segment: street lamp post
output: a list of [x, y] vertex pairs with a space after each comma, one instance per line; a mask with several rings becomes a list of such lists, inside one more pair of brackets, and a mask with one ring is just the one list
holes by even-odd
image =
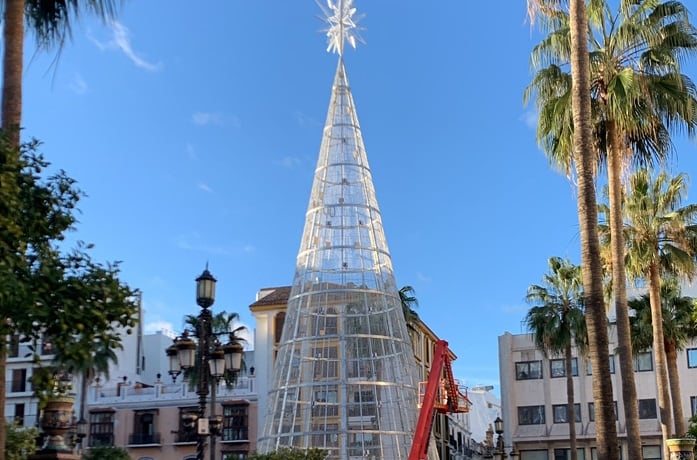
[[[506, 459], [509, 455], [505, 452], [504, 433], [504, 422], [498, 415], [494, 422], [494, 430], [497, 435], [496, 445], [494, 453], [496, 460], [502, 460]], [[515, 460], [518, 455], [513, 446], [511, 446], [510, 457]]]
[[[216, 387], [220, 378], [224, 375], [226, 364], [228, 371], [237, 372], [240, 368], [243, 347], [238, 343], [233, 343], [232, 333], [230, 337], [230, 343], [221, 348], [219, 342], [215, 339], [218, 334], [212, 331], [212, 313], [210, 309], [215, 300], [215, 286], [217, 281], [206, 268], [197, 279], [196, 301], [201, 308], [194, 333], [199, 343], [194, 342], [186, 331], [174, 341], [173, 345], [167, 348], [166, 353], [169, 359], [169, 373], [175, 382], [181, 372], [195, 367], [198, 376], [197, 389], [197, 394], [199, 398], [199, 408], [195, 423], [198, 432], [196, 460], [204, 460], [204, 452], [206, 436], [211, 436], [210, 460], [215, 460], [215, 437], [220, 431], [221, 419], [215, 415], [216, 395]], [[210, 391], [211, 397], [210, 418], [206, 418], [207, 398]]]

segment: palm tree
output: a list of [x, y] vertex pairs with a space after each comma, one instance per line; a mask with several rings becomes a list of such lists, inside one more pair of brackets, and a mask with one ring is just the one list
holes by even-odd
[[[228, 313], [224, 310], [213, 315], [211, 322], [211, 331], [214, 337], [223, 335], [227, 335], [230, 342], [239, 343], [247, 342], [241, 335], [243, 332], [248, 331], [246, 327], [242, 325], [234, 326], [239, 320], [239, 313]], [[188, 380], [191, 388], [195, 388], [198, 383], [198, 377], [196, 366], [186, 370], [184, 375]], [[185, 325], [193, 331], [198, 331], [199, 318], [195, 315], [186, 315], [184, 319]], [[231, 384], [235, 383], [237, 378], [237, 374], [226, 373], [224, 378], [226, 383]], [[241, 370], [247, 369], [243, 354], [241, 365]], [[198, 357], [195, 361], [198, 362]]]
[[403, 287], [398, 291], [401, 303], [404, 318], [408, 325], [414, 323], [419, 320], [419, 316], [413, 308], [418, 308], [418, 300], [415, 296], [415, 289], [411, 286], [408, 285]]
[[[691, 279], [696, 273], [697, 266], [694, 259], [697, 248], [697, 204], [680, 207], [683, 197], [687, 191], [687, 178], [684, 173], [670, 179], [667, 173], [662, 172], [653, 180], [651, 174], [644, 169], [633, 173], [629, 179], [628, 190], [624, 206], [625, 224], [625, 232], [627, 236], [627, 272], [632, 279], [643, 281], [648, 287], [653, 328], [653, 347], [655, 358], [659, 408], [664, 439], [668, 439], [673, 433], [672, 411], [670, 407], [668, 367], [665, 348], [663, 311], [661, 297], [661, 281], [663, 273], [685, 276]], [[675, 420], [679, 435], [684, 432], [684, 424], [678, 425], [682, 420]]]
[[[697, 337], [697, 320], [694, 316], [695, 302], [693, 298], [681, 296], [679, 282], [674, 278], [664, 279], [661, 285], [661, 299], [663, 314], [663, 329], [664, 345], [666, 353], [673, 413], [675, 424], [675, 433], [681, 434], [686, 432], [681, 402], [682, 398], [678, 371], [677, 352], [683, 349], [689, 340]], [[650, 349], [653, 344], [653, 326], [651, 320], [650, 296], [645, 294], [629, 301], [629, 307], [636, 313], [631, 319], [632, 336], [635, 354]]]
[[[541, 0], [528, 0], [530, 15], [534, 20], [536, 11], [542, 13], [543, 25], [551, 31], [549, 44], [560, 44], [560, 61], [567, 63], [570, 69], [567, 80], [569, 89], [559, 96], [558, 106], [568, 109], [554, 117], [558, 131], [566, 135], [554, 136], [554, 145], [567, 155], [567, 173], [574, 169], [579, 193], [577, 197], [581, 246], [581, 257], [590, 358], [595, 374], [593, 389], [596, 417], [598, 453], [598, 460], [613, 460], [619, 457], [609, 362], [609, 342], [603, 294], [603, 270], [598, 239], [595, 184], [595, 175], [597, 160], [595, 144], [593, 140], [590, 68], [591, 70], [588, 40], [589, 23], [585, 0], [568, 0], [569, 10], [567, 14], [555, 7], [564, 2]], [[537, 95], [545, 98], [559, 94], [553, 90], [544, 92], [544, 88]], [[641, 459], [641, 453], [631, 458]], [[640, 442], [638, 429], [635, 438]], [[561, 33], [563, 40], [556, 40]]]
[[543, 285], [530, 285], [525, 299], [534, 306], [529, 311], [524, 320], [528, 330], [532, 332], [535, 344], [546, 356], [563, 356], [565, 360], [565, 372], [567, 387], [567, 417], [569, 425], [570, 443], [570, 460], [577, 460], [576, 435], [576, 425], [572, 363], [572, 349], [575, 344], [579, 354], [584, 354], [587, 346], [587, 333], [583, 300], [583, 292], [581, 267], [574, 265], [567, 259], [552, 257], [549, 261], [549, 273], [543, 276]]
[[25, 21], [37, 37], [37, 46], [41, 49], [49, 49], [55, 46], [62, 47], [71, 36], [71, 22], [83, 10], [90, 11], [105, 21], [115, 16], [118, 0], [58, 0], [54, 1], [32, 0], [4, 0], [0, 3], [4, 8], [4, 21], [3, 36], [4, 40], [2, 105], [1, 110], [2, 130], [9, 134], [12, 145], [19, 146], [19, 128], [21, 127], [22, 103], [23, 54]]
[[84, 340], [77, 340], [70, 344], [70, 350], [57, 349], [54, 358], [54, 365], [58, 368], [71, 374], [81, 376], [81, 384], [80, 415], [83, 419], [86, 414], [86, 399], [89, 385], [97, 377], [103, 374], [108, 381], [110, 364], [118, 364], [118, 358], [114, 350], [123, 348], [120, 341], [109, 340], [105, 341], [99, 338]]
[[[630, 457], [638, 456], [640, 450], [636, 401], [631, 364], [631, 343], [628, 320], [621, 207], [621, 174], [627, 162], [650, 163], [654, 158], [663, 159], [670, 148], [670, 129], [683, 126], [691, 133], [697, 125], [695, 89], [691, 81], [680, 73], [680, 63], [685, 55], [697, 52], [697, 34], [689, 22], [686, 8], [678, 1], [660, 2], [653, 0], [622, 0], [616, 15], [612, 15], [607, 1], [598, 0], [589, 3], [591, 59], [590, 71], [596, 153], [599, 158], [604, 154], [607, 160], [610, 208], [610, 225], [614, 299], [617, 319], [618, 347], [623, 379], [623, 397], [630, 441]], [[570, 139], [573, 125], [570, 121], [568, 105], [570, 80], [558, 64], [568, 57], [569, 29], [563, 13], [555, 10], [553, 31], [533, 52], [534, 63], [550, 65], [538, 73], [532, 86], [542, 97], [538, 135], [551, 152], [551, 158], [568, 162]]]

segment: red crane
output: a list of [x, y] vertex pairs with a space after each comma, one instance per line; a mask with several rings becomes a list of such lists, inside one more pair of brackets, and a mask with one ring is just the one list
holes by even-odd
[[413, 442], [408, 460], [424, 460], [428, 457], [427, 453], [434, 417], [437, 413], [463, 413], [468, 412], [471, 404], [466, 394], [461, 392], [453, 376], [450, 354], [447, 341], [439, 340], [436, 344], [428, 381], [420, 383], [419, 393], [419, 402], [420, 410]]

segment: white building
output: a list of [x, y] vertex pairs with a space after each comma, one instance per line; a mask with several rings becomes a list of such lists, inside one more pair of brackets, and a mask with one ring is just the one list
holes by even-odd
[[[499, 337], [499, 359], [502, 401], [502, 417], [506, 425], [504, 436], [506, 446], [514, 444], [521, 454], [520, 460], [566, 460], [569, 447], [569, 428], [566, 416], [566, 380], [562, 357], [547, 359], [534, 345], [531, 334], [512, 335], [508, 332]], [[635, 378], [638, 401], [644, 460], [661, 460], [661, 431], [657, 416], [657, 397], [653, 353], [649, 351], [638, 355], [634, 360]], [[592, 385], [592, 371], [588, 360], [574, 351], [574, 389], [576, 404], [576, 429], [578, 444], [579, 460], [595, 459], [595, 430]], [[682, 394], [682, 405], [686, 421], [697, 412], [697, 342], [693, 341], [685, 350], [678, 353], [678, 364]], [[618, 343], [611, 327], [609, 351], [612, 385], [616, 406], [618, 436], [620, 441], [622, 458], [627, 458], [624, 410], [621, 394], [620, 368], [617, 356], [613, 354]]]

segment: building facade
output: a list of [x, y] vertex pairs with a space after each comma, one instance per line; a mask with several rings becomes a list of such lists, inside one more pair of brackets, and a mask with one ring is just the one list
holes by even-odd
[[[545, 357], [543, 353], [536, 349], [531, 334], [515, 335], [506, 333], [498, 338], [502, 402], [502, 417], [506, 424], [505, 441], [507, 446], [514, 445], [520, 452], [520, 460], [566, 460], [569, 447], [569, 429], [566, 405], [566, 381], [563, 357]], [[658, 460], [662, 458], [662, 435], [657, 415], [658, 411], [654, 357], [652, 351], [638, 354], [634, 359], [634, 367], [644, 460]], [[592, 370], [589, 359], [574, 352], [573, 367], [577, 444], [580, 460], [596, 459], [594, 411], [592, 384]], [[683, 400], [681, 401], [686, 421], [697, 413], [697, 342], [693, 341], [682, 351], [678, 352], [678, 366]], [[609, 351], [612, 386], [615, 402], [618, 434], [622, 458], [627, 459], [626, 440], [626, 428], [623, 403], [621, 396], [621, 378], [618, 357], [613, 354], [617, 344], [616, 335], [611, 327]]]
[[[112, 445], [126, 448], [134, 460], [187, 460], [196, 456], [197, 433], [186, 425], [186, 413], [198, 413], [198, 396], [187, 380], [174, 383], [163, 382], [159, 377], [151, 384], [124, 380], [116, 385], [102, 386], [98, 383], [91, 386], [88, 401], [88, 434], [84, 443], [87, 448], [102, 445]], [[257, 429], [257, 392], [253, 373], [254, 367], [250, 367], [239, 376], [234, 384], [228, 386], [223, 380], [218, 384], [215, 414], [222, 417], [222, 428], [215, 440], [216, 459], [235, 460], [245, 458], [256, 449]], [[211, 440], [209, 436], [206, 451], [207, 458]]]

